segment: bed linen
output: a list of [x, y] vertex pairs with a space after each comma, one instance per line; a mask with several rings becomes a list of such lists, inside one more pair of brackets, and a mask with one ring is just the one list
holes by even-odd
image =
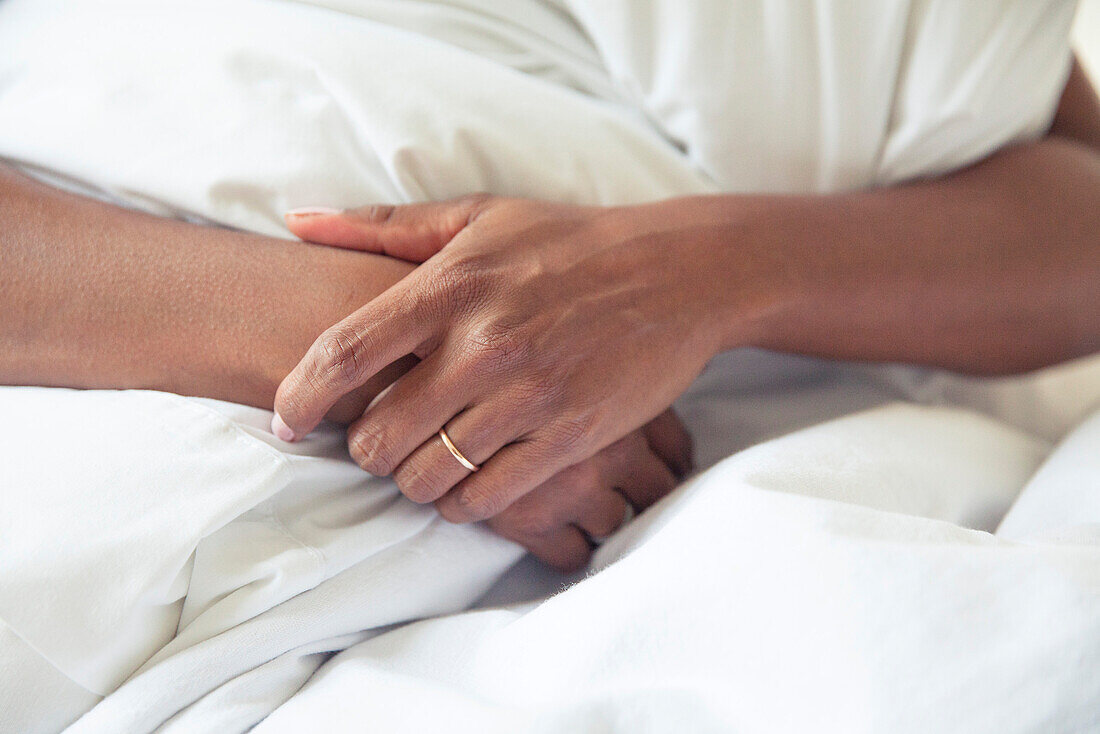
[[[1087, 730], [1097, 724], [1097, 565], [1091, 453], [1100, 398], [1100, 362], [1086, 359], [1020, 379], [971, 380], [928, 369], [844, 365], [746, 350], [719, 357], [678, 405], [696, 439], [701, 467], [712, 467], [602, 549], [595, 576], [544, 602], [565, 581], [520, 559], [520, 550], [476, 527], [451, 527], [351, 465], [332, 426], [291, 447], [270, 437], [266, 410], [150, 392], [0, 388], [0, 731], [217, 731], [331, 729], [517, 731], [786, 730], [999, 731]], [[717, 191], [834, 191], [941, 173], [1044, 130], [1066, 75], [1072, 2], [748, 2], [401, 2], [381, 0], [72, 3], [8, 0], [0, 4], [0, 155], [51, 181], [162, 215], [286, 236], [279, 215], [291, 206], [446, 198], [476, 190], [606, 205]], [[58, 442], [55, 416], [87, 436], [89, 440]]]
[[[1033, 438], [957, 409], [893, 405], [823, 424], [746, 450], [695, 478], [601, 550], [595, 574], [542, 603], [483, 610], [417, 623], [353, 646], [330, 661], [301, 691], [255, 730], [265, 734], [309, 729], [349, 731], [366, 722], [378, 731], [533, 732], [595, 731], [622, 732], [1091, 732], [1100, 727], [1100, 527], [1096, 501], [1100, 413], [1071, 434], [1023, 491], [1020, 503], [996, 534], [960, 527], [959, 516], [936, 503], [958, 487], [1003, 503], [1042, 450]], [[1066, 512], [1056, 517], [1037, 508], [1054, 506]]]

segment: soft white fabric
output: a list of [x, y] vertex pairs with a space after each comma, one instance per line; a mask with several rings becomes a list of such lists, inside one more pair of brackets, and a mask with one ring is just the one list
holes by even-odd
[[[838, 190], [943, 172], [972, 161], [1006, 143], [1044, 131], [1065, 79], [1065, 39], [1076, 4], [1052, 0], [946, 0], [810, 2], [791, 0], [743, 3], [672, 0], [559, 0], [573, 10], [595, 42], [619, 87], [723, 189], [742, 191]], [[1021, 103], [1017, 90], [1036, 104]]]
[[[216, 706], [223, 686], [240, 690], [251, 675], [254, 695], [290, 675], [288, 696], [323, 659], [318, 655], [386, 625], [468, 607], [521, 554], [517, 548], [479, 528], [450, 526], [430, 508], [405, 501], [391, 482], [366, 475], [348, 460], [341, 431], [327, 425], [293, 447], [279, 443], [268, 431], [270, 411], [145, 391], [79, 391], [37, 388], [0, 389], [0, 410], [10, 423], [3, 437], [5, 457], [0, 473], [5, 508], [0, 515], [0, 616], [23, 643], [0, 668], [0, 707], [19, 727], [0, 715], [0, 731], [44, 731], [52, 721], [37, 722], [45, 705], [73, 712], [66, 702], [95, 703], [92, 694], [114, 693], [80, 722], [76, 731], [139, 731], [153, 728], [191, 702], [212, 693], [204, 707]], [[23, 700], [22, 658], [30, 646], [60, 674], [41, 678], [60, 688], [62, 676], [72, 681], [62, 700]], [[56, 432], [56, 416], [64, 416], [66, 440]], [[259, 704], [270, 711], [271, 699], [265, 694]], [[140, 674], [127, 685], [118, 686], [140, 668]], [[227, 710], [242, 704], [229, 696]]]
[[0, 107], [19, 113], [0, 115], [0, 154], [63, 172], [143, 203], [148, 199], [235, 226], [285, 236], [280, 214], [289, 207], [317, 204], [342, 205], [449, 197], [478, 190], [604, 204], [712, 191], [821, 191], [884, 183], [943, 171], [981, 157], [1007, 142], [1037, 135], [1049, 120], [1069, 67], [1068, 34], [1075, 3], [1069, 0], [820, 0], [573, 2], [529, 0], [323, 0], [307, 3], [266, 0], [97, 0], [7, 0], [0, 8]]
[[1069, 433], [1039, 471], [1034, 475], [997, 529], [998, 536], [1025, 541], [1030, 539], [1067, 540], [1100, 534], [1100, 411]]
[[[690, 481], [602, 550], [596, 564], [605, 569], [539, 605], [479, 611], [413, 624], [352, 647], [329, 662], [299, 693], [255, 730], [260, 734], [307, 730], [352, 731], [363, 722], [386, 732], [807, 732], [1091, 732], [1100, 727], [1100, 534], [1091, 491], [1071, 474], [1048, 478], [1091, 531], [1065, 543], [1015, 543], [953, 523], [961, 517], [938, 503], [985, 484], [1008, 500], [1026, 479], [1037, 459], [1034, 440], [997, 423], [953, 409], [895, 405], [818, 426], [747, 450]], [[1065, 462], [1090, 461], [1096, 444], [1066, 448]], [[910, 516], [914, 496], [924, 495], [933, 518]]]
[[[895, 399], [969, 406], [970, 410], [900, 408], [868, 413], [762, 445], [707, 473], [606, 548], [603, 564], [636, 546], [635, 554], [542, 606], [446, 618], [378, 636], [392, 625], [499, 600], [543, 597], [563, 580], [524, 563], [490, 590], [520, 552], [478, 528], [453, 528], [351, 465], [334, 428], [289, 447], [271, 439], [266, 411], [154, 393], [0, 388], [0, 732], [54, 731], [77, 718], [73, 732], [244, 731], [290, 699], [264, 727], [405, 731], [430, 718], [444, 730], [599, 730], [779, 728], [899, 731], [927, 720], [930, 730], [1040, 731], [1043, 720], [1087, 728], [1096, 705], [1096, 558], [1087, 523], [1059, 536], [1064, 520], [1091, 511], [1069, 478], [1095, 435], [1087, 425], [1052, 456], [995, 538], [989, 535], [1049, 450], [1100, 402], [1100, 363], [1094, 358], [1017, 380], [976, 382], [929, 370], [861, 367], [746, 351], [720, 356], [678, 405], [693, 431], [703, 466], [759, 441]], [[56, 181], [155, 212], [285, 236], [280, 212], [292, 206], [440, 198], [479, 190], [605, 205], [720, 190], [825, 191], [935, 174], [1039, 133], [1064, 81], [1071, 2], [870, 0], [803, 3], [787, 0], [623, 3], [504, 0], [164, 1], [6, 0], [0, 4], [0, 154]], [[356, 645], [302, 694], [293, 695], [331, 653]], [[1074, 663], [1056, 666], [1074, 635]]]

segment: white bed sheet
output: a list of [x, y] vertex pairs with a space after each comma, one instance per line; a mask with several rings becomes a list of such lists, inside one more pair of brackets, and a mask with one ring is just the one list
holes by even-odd
[[[267, 734], [317, 729], [349, 732], [365, 722], [387, 732], [785, 732], [1091, 732], [1100, 727], [1100, 521], [1096, 500], [1100, 413], [1072, 433], [1043, 466], [1012, 513], [1012, 537], [960, 527], [959, 495], [986, 495], [986, 510], [1011, 499], [1042, 453], [1042, 442], [995, 422], [955, 409], [892, 405], [810, 428], [739, 453], [688, 483], [601, 551], [597, 573], [542, 603], [476, 611], [407, 626], [351, 647], [328, 662], [308, 684], [255, 730]], [[1065, 511], [1054, 518], [1043, 507]]]
[[[1000, 537], [990, 534], [1045, 458], [1100, 402], [1100, 363], [1094, 358], [1011, 381], [968, 380], [932, 370], [864, 367], [745, 351], [721, 356], [678, 404], [694, 434], [703, 466], [768, 438], [697, 479], [605, 548], [600, 563], [623, 560], [543, 605], [447, 617], [388, 632], [395, 624], [510, 600], [543, 598], [563, 580], [524, 565], [505, 576], [521, 552], [478, 528], [453, 528], [350, 464], [332, 427], [293, 447], [274, 442], [263, 410], [147, 392], [0, 388], [0, 731], [178, 731], [244, 731], [258, 722], [271, 731], [378, 724], [396, 732], [427, 720], [505, 730], [645, 730], [674, 720], [700, 730], [802, 725], [816, 711], [815, 730], [905, 730], [901, 717], [991, 731], [1036, 730], [1051, 722], [1087, 728], [1096, 709], [1096, 554], [1083, 495], [1094, 423], [1073, 434], [1037, 475]], [[809, 16], [793, 1], [653, 3], [645, 14], [624, 3], [347, 0], [307, 3], [242, 0], [175, 2], [6, 0], [0, 14], [0, 156], [149, 211], [284, 236], [280, 212], [293, 206], [444, 198], [473, 190], [607, 204], [724, 190], [828, 191], [937, 173], [1038, 133], [1049, 119], [1067, 70], [1071, 2], [820, 2]], [[788, 432], [897, 400], [908, 402], [795, 433]], [[676, 54], [686, 38], [712, 62], [705, 67]], [[344, 650], [306, 690], [294, 695], [333, 652]], [[57, 415], [80, 441], [58, 442]]]

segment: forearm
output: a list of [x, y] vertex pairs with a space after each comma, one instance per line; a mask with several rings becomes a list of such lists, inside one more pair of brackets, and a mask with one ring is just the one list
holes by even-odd
[[819, 251], [811, 247], [801, 274], [805, 293], [792, 299], [790, 311], [776, 318], [764, 343], [771, 347], [842, 358], [913, 362], [984, 374], [1027, 371], [1100, 350], [1100, 155], [1076, 143], [1053, 138], [1003, 151], [977, 166], [944, 179], [847, 197], [808, 211], [801, 237], [812, 243], [815, 229], [822, 233]]
[[405, 275], [412, 266], [390, 258], [343, 251], [155, 218], [61, 192], [0, 167], [0, 379], [0, 384], [52, 385], [94, 388], [151, 388], [271, 407], [276, 386], [318, 334]]
[[852, 194], [798, 197], [708, 197], [663, 203], [665, 227], [686, 221], [683, 238], [698, 250], [693, 256], [713, 264], [703, 278], [723, 281], [695, 291], [713, 294], [717, 343], [724, 348], [749, 344], [772, 349], [840, 359], [920, 363], [976, 373], [1004, 373], [1041, 367], [1100, 349], [1100, 155], [1080, 143], [1050, 138], [1005, 150], [972, 167], [940, 179]]

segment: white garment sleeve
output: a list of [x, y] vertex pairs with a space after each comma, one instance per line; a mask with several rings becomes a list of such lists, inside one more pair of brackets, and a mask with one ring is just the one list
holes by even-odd
[[1048, 129], [1068, 75], [1071, 57], [1069, 39], [1076, 3], [1063, 0], [980, 0], [966, 3], [953, 0], [917, 0], [912, 6], [904, 56], [897, 85], [893, 110], [876, 176], [878, 183], [888, 183], [920, 176], [935, 176], [974, 162], [1009, 144], [1035, 138]]
[[1068, 73], [1070, 28], [1076, 4], [1073, 0], [777, 0], [728, 3], [699, 0], [565, 0], [593, 40], [618, 87], [669, 140], [682, 147], [693, 162], [728, 192], [831, 192], [940, 174], [984, 157], [1005, 144], [1040, 135], [1048, 125]]

